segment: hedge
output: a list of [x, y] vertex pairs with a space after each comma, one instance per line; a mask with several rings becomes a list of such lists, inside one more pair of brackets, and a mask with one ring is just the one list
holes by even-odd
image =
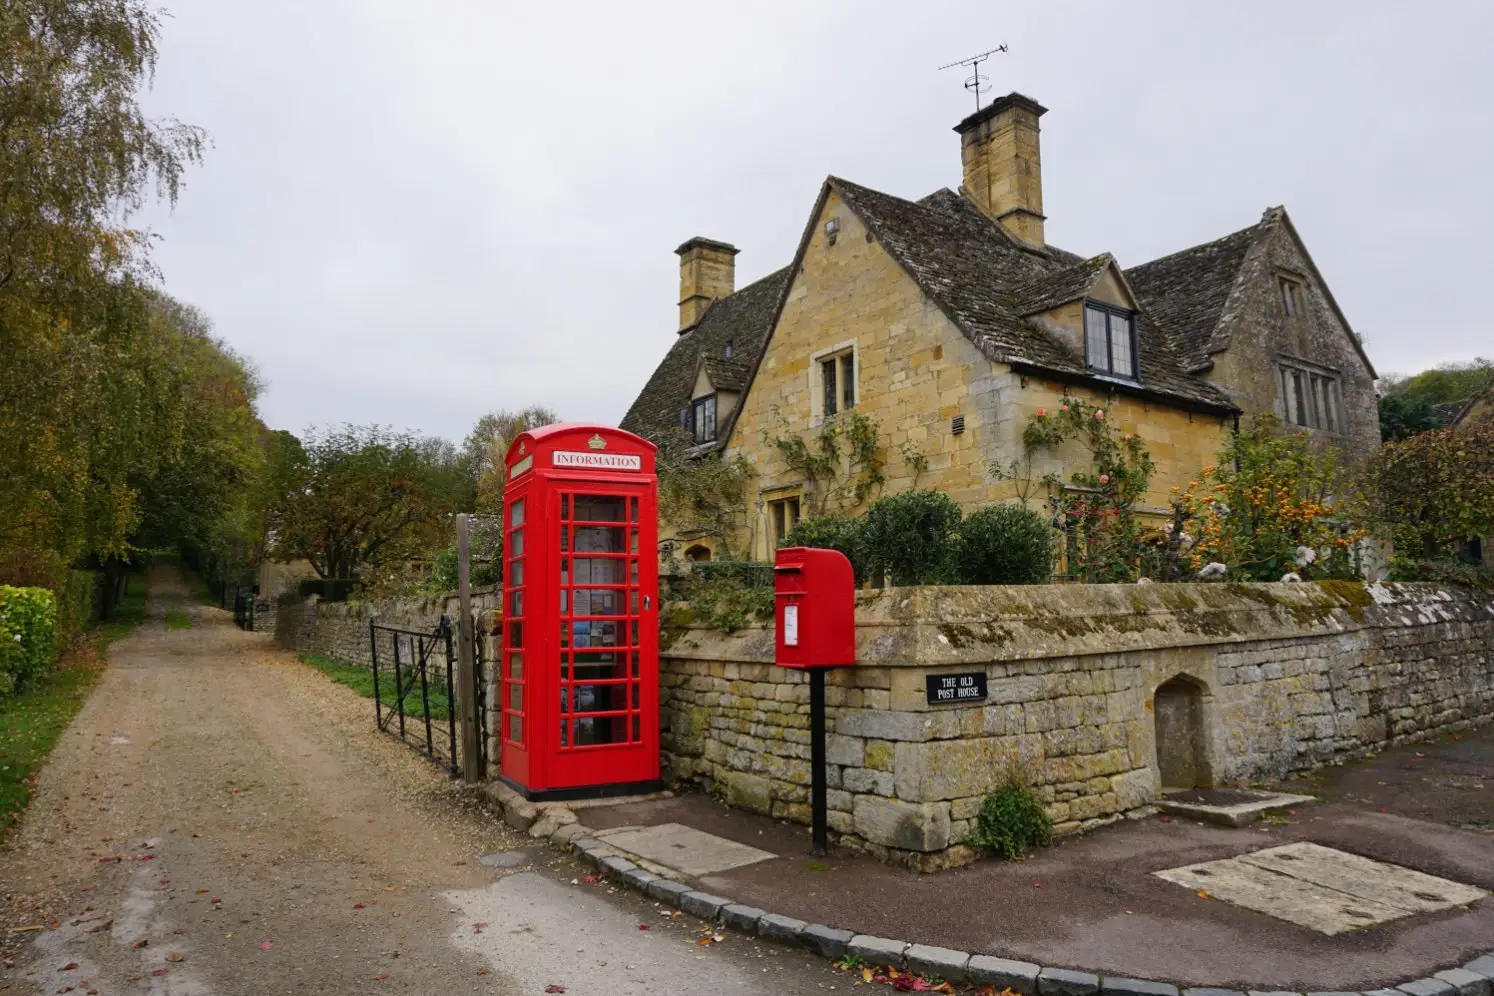
[[57, 645], [57, 600], [52, 591], [42, 588], [21, 588], [0, 585], [0, 696], [25, 689], [30, 682], [49, 668]]

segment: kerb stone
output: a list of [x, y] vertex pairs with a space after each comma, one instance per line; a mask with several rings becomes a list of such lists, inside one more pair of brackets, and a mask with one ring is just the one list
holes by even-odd
[[680, 909], [687, 913], [712, 922], [717, 918], [724, 907], [731, 904], [732, 900], [698, 891], [686, 891], [679, 898]]
[[1464, 969], [1494, 981], [1494, 952], [1474, 960], [1464, 965]]
[[1189, 988], [1182, 990], [1182, 996], [1245, 996], [1241, 991], [1216, 988]]
[[1454, 987], [1459, 996], [1494, 996], [1494, 982], [1485, 976], [1465, 969], [1456, 968], [1434, 973], [1433, 978], [1443, 981]]
[[765, 911], [757, 908], [734, 903], [721, 908], [721, 920], [725, 926], [750, 933], [756, 933], [758, 922], [764, 915]]
[[649, 895], [659, 900], [678, 906], [682, 896], [692, 891], [690, 887], [682, 883], [663, 878], [659, 878], [647, 885], [646, 890]]
[[1455, 987], [1444, 981], [1433, 978], [1422, 978], [1402, 984], [1396, 988], [1412, 996], [1452, 996], [1456, 991]]
[[761, 917], [757, 926], [757, 931], [760, 936], [766, 939], [780, 941], [796, 941], [800, 932], [807, 926], [805, 921], [777, 914], [769, 914]]
[[1179, 996], [1179, 989], [1171, 984], [1153, 981], [1122, 978], [1112, 978], [1107, 976], [1102, 980], [1101, 993], [1106, 994], [1113, 993], [1128, 996]]
[[800, 932], [799, 939], [803, 946], [825, 958], [835, 961], [841, 960], [846, 954], [848, 944], [854, 936], [852, 932], [830, 927], [820, 924], [809, 924]]
[[1057, 968], [1044, 968], [1038, 973], [1037, 984], [1040, 996], [1093, 996], [1100, 990], [1100, 978], [1094, 974]]
[[[1008, 989], [1026, 996], [1038, 996], [1038, 976], [1041, 969], [1037, 964], [994, 957], [986, 955], [973, 955], [968, 963], [967, 974], [970, 982], [978, 984], [990, 984], [1001, 990]], [[1064, 996], [1079, 996], [1065, 993]]]
[[962, 982], [967, 978], [966, 968], [972, 956], [967, 952], [935, 946], [919, 944], [913, 944], [908, 947], [905, 956], [909, 970], [924, 976], [938, 976], [949, 982]]
[[896, 967], [900, 969], [904, 967], [904, 952], [907, 946], [907, 942], [868, 935], [857, 934], [853, 936], [847, 945], [847, 952], [861, 958], [869, 964]]

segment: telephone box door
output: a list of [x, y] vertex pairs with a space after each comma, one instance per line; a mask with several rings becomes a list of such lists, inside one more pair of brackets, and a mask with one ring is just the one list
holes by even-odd
[[646, 781], [658, 778], [657, 592], [657, 515], [649, 488], [621, 483], [583, 483], [558, 480], [550, 499], [553, 527], [548, 538], [558, 563], [558, 663], [548, 695], [557, 708], [553, 720], [557, 746], [547, 779], [555, 788]]

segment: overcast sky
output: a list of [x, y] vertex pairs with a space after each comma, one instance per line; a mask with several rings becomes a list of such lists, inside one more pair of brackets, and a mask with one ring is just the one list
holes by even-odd
[[1381, 374], [1494, 353], [1486, 295], [1494, 217], [1494, 3], [1023, 3], [973, 2], [494, 3], [489, 0], [163, 0], [169, 6], [151, 109], [207, 128], [215, 144], [172, 213], [151, 213], [167, 290], [207, 311], [223, 337], [256, 362], [269, 384], [261, 408], [271, 426], [299, 431], [312, 424], [377, 422], [460, 439], [483, 411], [544, 403], [569, 419], [616, 423], [672, 341], [677, 323], [677, 244], [696, 234], [736, 244], [738, 287], [787, 263], [827, 173], [911, 199], [960, 182], [957, 122], [974, 108], [957, 71], [935, 67], [1002, 42], [1011, 50], [986, 64], [996, 94], [1018, 89], [1043, 103], [1043, 178], [1048, 240], [1084, 256], [1109, 250], [1127, 267], [1253, 224], [1268, 205], [1284, 204]]

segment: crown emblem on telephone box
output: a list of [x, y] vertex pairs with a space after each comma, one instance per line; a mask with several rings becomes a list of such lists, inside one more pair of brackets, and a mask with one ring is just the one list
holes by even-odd
[[606, 448], [606, 440], [599, 434], [594, 434], [588, 441], [588, 448], [595, 450], [601, 450]]

